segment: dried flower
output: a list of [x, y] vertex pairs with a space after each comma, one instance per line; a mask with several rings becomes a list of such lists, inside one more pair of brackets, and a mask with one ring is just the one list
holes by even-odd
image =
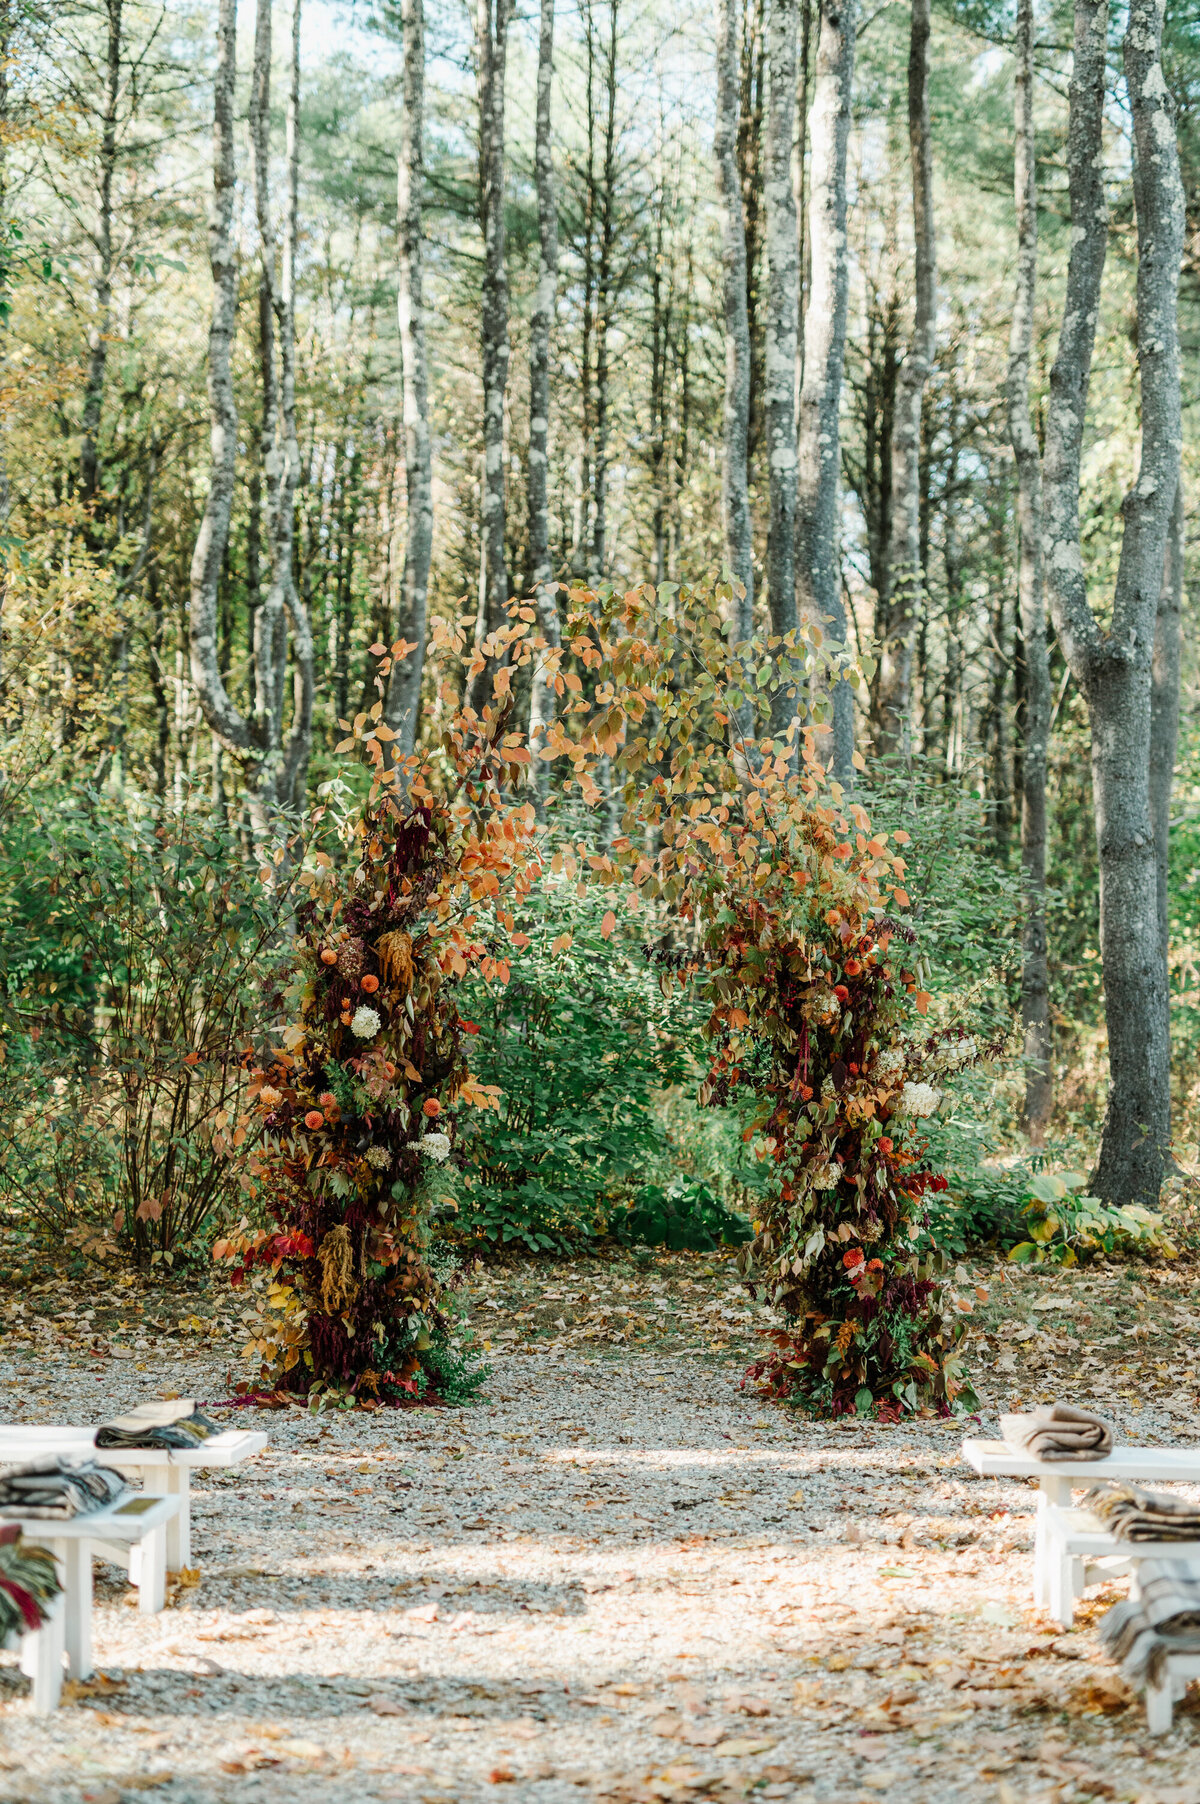
[[843, 1175], [843, 1169], [840, 1163], [826, 1158], [819, 1161], [810, 1169], [810, 1180], [813, 1190], [830, 1190], [836, 1188]]
[[371, 1039], [379, 1032], [381, 1025], [381, 1018], [376, 1010], [366, 1005], [361, 1005], [354, 1013], [349, 1024], [353, 1033], [360, 1039]]
[[451, 1150], [451, 1143], [448, 1135], [443, 1132], [437, 1131], [425, 1135], [420, 1140], [408, 1143], [408, 1150], [419, 1152], [440, 1164], [448, 1158]]
[[368, 1163], [376, 1169], [383, 1170], [390, 1166], [392, 1154], [385, 1147], [373, 1145], [366, 1149], [365, 1157]]
[[336, 964], [338, 957], [337, 953], [334, 949], [326, 947], [322, 949], [320, 956], [321, 962], [327, 966], [332, 966]]
[[941, 1093], [931, 1085], [920, 1082], [905, 1082], [897, 1106], [899, 1112], [917, 1118], [924, 1118], [934, 1115], [941, 1100]]
[[441, 1114], [441, 1105], [439, 1100], [435, 1098], [427, 1098], [422, 1106], [424, 1114], [429, 1117], [435, 1117]]
[[282, 1092], [271, 1086], [264, 1086], [259, 1092], [258, 1100], [264, 1107], [271, 1109], [277, 1106], [282, 1100]]
[[360, 987], [366, 993], [370, 994], [375, 992], [379, 986], [378, 978], [371, 974], [365, 974], [360, 981]]
[[365, 947], [360, 939], [350, 939], [339, 950], [337, 963], [340, 974], [348, 979], [355, 979], [362, 973], [365, 963]]
[[304, 1117], [305, 1126], [311, 1130], [316, 1131], [324, 1126], [325, 1118], [321, 1111], [316, 1109], [308, 1110]]

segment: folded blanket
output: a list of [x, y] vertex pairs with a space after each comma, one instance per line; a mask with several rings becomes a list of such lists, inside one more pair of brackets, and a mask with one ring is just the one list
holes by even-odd
[[205, 1416], [191, 1399], [175, 1399], [140, 1404], [127, 1413], [103, 1424], [95, 1433], [96, 1448], [157, 1448], [184, 1450], [200, 1446], [209, 1436], [220, 1432], [220, 1425]]
[[1004, 1442], [1016, 1450], [1048, 1462], [1087, 1461], [1105, 1458], [1112, 1452], [1113, 1430], [1107, 1421], [1091, 1412], [1072, 1405], [1057, 1402], [1052, 1405], [1039, 1407], [1030, 1414], [1004, 1415], [999, 1421]]
[[1135, 1542], [1160, 1541], [1200, 1542], [1200, 1506], [1176, 1495], [1149, 1490], [1128, 1481], [1106, 1481], [1085, 1494], [1082, 1505], [1099, 1518], [1108, 1532], [1119, 1538]]
[[1113, 1659], [1119, 1662], [1126, 1679], [1136, 1687], [1159, 1682], [1166, 1658], [1174, 1653], [1200, 1656], [1200, 1568], [1188, 1562], [1173, 1560], [1144, 1560], [1139, 1567], [1140, 1596], [1124, 1600], [1105, 1614], [1098, 1626], [1102, 1642]]
[[124, 1479], [117, 1473], [90, 1460], [76, 1462], [60, 1457], [33, 1461], [0, 1471], [0, 1519], [29, 1518], [33, 1519], [64, 1520], [103, 1509], [120, 1498], [127, 1489]]

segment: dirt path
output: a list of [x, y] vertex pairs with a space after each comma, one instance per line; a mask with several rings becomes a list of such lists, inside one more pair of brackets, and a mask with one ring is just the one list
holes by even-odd
[[[496, 1364], [485, 1402], [472, 1409], [311, 1418], [297, 1411], [255, 1415], [273, 1439], [266, 1458], [195, 1488], [198, 1578], [159, 1619], [138, 1617], [117, 1574], [100, 1582], [95, 1641], [104, 1677], [48, 1721], [29, 1718], [11, 1655], [0, 1669], [0, 1797], [33, 1804], [113, 1804], [145, 1794], [167, 1801], [518, 1800], [763, 1798], [832, 1801], [1068, 1800], [1087, 1797], [1200, 1804], [1200, 1707], [1184, 1706], [1171, 1739], [1155, 1745], [1088, 1627], [1117, 1591], [1088, 1601], [1080, 1630], [1061, 1637], [1028, 1606], [1033, 1493], [1023, 1485], [975, 1481], [956, 1457], [963, 1427], [932, 1422], [892, 1429], [801, 1424], [736, 1389], [757, 1322], [726, 1261], [681, 1256], [621, 1265], [519, 1266], [474, 1277], [470, 1309]], [[1188, 1345], [1174, 1314], [1191, 1310], [1186, 1278], [1142, 1273], [993, 1283], [974, 1360], [984, 1377], [985, 1428], [1008, 1397], [1115, 1392], [1123, 1428], [1151, 1439], [1196, 1439], [1195, 1374], [1168, 1351]], [[239, 1346], [225, 1293], [163, 1310], [161, 1294], [128, 1289], [116, 1320], [92, 1313], [86, 1290], [60, 1287], [7, 1304], [0, 1370], [5, 1420], [93, 1419], [137, 1397], [174, 1390], [223, 1396]]]

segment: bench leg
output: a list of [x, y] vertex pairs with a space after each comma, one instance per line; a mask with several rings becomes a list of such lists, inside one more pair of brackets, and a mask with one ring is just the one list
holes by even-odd
[[167, 1525], [166, 1562], [168, 1571], [179, 1572], [191, 1565], [190, 1531], [190, 1471], [188, 1467], [170, 1465], [164, 1468], [148, 1468], [145, 1473], [144, 1489], [146, 1494], [179, 1496], [180, 1500], [180, 1511]]
[[65, 1618], [64, 1599], [60, 1596], [51, 1604], [41, 1628], [23, 1636], [21, 1652], [21, 1669], [32, 1681], [31, 1707], [35, 1715], [48, 1715], [57, 1708], [61, 1699], [63, 1673], [62, 1668], [65, 1634]]
[[85, 1680], [93, 1673], [92, 1637], [92, 1551], [90, 1542], [85, 1539], [73, 1539], [60, 1542], [62, 1564], [64, 1569], [65, 1641], [69, 1670], [74, 1679]]
[[165, 1608], [166, 1564], [166, 1524], [146, 1531], [140, 1545], [138, 1610], [140, 1614], [158, 1614]]
[[1170, 1733], [1173, 1717], [1174, 1685], [1168, 1668], [1164, 1670], [1162, 1677], [1157, 1684], [1148, 1684], [1145, 1694], [1148, 1730], [1154, 1736]]

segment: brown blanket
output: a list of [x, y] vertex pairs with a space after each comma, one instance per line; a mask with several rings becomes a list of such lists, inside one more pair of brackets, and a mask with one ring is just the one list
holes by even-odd
[[1130, 1482], [1107, 1481], [1087, 1492], [1082, 1505], [1100, 1519], [1109, 1533], [1132, 1542], [1174, 1541], [1200, 1543], [1200, 1506], [1176, 1495], [1149, 1490]]
[[1111, 1453], [1113, 1445], [1113, 1429], [1107, 1421], [1091, 1412], [1065, 1403], [1057, 1402], [1051, 1405], [1041, 1406], [1029, 1414], [1005, 1415], [1000, 1418], [1001, 1433], [1005, 1443], [1017, 1451], [1048, 1462], [1090, 1461], [1105, 1458]]

